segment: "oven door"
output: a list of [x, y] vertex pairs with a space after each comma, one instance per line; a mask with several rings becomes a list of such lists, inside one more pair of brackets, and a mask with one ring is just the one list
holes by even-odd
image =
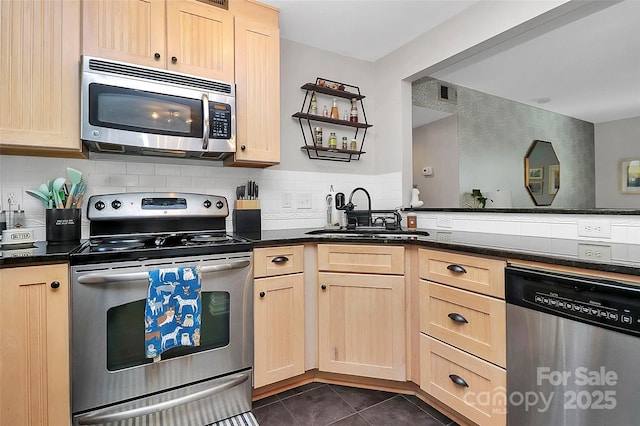
[[[72, 411], [77, 413], [183, 386], [251, 368], [253, 359], [252, 290], [252, 253], [234, 253], [194, 258], [160, 259], [137, 262], [123, 262], [72, 267]], [[196, 265], [200, 271], [202, 308], [200, 347], [176, 347], [164, 352], [157, 361], [145, 358], [145, 308], [149, 285], [148, 272], [154, 269]]]

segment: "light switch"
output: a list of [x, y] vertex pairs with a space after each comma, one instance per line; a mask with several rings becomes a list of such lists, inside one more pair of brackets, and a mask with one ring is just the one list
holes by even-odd
[[422, 171], [423, 176], [429, 177], [434, 175], [434, 168], [430, 166], [427, 166], [423, 168]]

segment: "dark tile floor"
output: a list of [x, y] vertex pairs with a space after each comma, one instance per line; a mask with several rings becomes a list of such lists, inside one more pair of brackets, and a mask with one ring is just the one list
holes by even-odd
[[405, 395], [373, 390], [319, 383], [311, 383], [254, 402], [252, 411], [260, 426], [324, 426], [328, 425], [345, 426], [366, 426], [370, 425], [389, 426], [417, 425], [430, 426], [457, 425], [453, 421], [413, 395]]

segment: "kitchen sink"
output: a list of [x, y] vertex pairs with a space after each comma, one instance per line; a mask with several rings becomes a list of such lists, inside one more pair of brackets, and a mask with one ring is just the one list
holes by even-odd
[[307, 235], [312, 235], [329, 238], [343, 238], [366, 239], [412, 239], [429, 236], [429, 233], [425, 231], [411, 230], [392, 230], [381, 227], [358, 227], [354, 229], [336, 228], [338, 229], [319, 229], [306, 232]]

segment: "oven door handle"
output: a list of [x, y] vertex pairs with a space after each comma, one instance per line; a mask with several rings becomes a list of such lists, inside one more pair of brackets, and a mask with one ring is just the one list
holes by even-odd
[[[133, 272], [135, 273], [111, 274], [93, 273], [79, 276], [76, 281], [81, 284], [102, 284], [110, 282], [125, 282], [139, 280], [148, 280], [148, 272]], [[200, 266], [199, 270], [201, 274], [220, 272], [235, 269], [240, 269], [250, 265], [250, 261], [245, 260], [221, 264]]]
[[190, 403], [222, 392], [237, 386], [249, 379], [249, 373], [243, 373], [232, 376], [226, 381], [210, 388], [188, 395], [155, 404], [114, 413], [108, 413], [109, 408], [95, 411], [78, 418], [78, 425], [89, 425], [113, 422], [129, 419], [162, 411]]

